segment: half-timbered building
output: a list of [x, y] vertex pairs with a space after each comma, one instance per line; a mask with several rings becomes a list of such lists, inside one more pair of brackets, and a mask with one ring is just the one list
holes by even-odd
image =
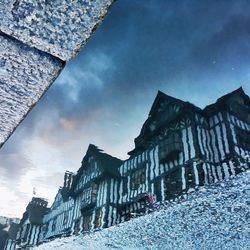
[[26, 210], [19, 224], [19, 229], [17, 233], [16, 241], [16, 245], [20, 248], [28, 248], [29, 246], [33, 246], [38, 244], [43, 224], [43, 219], [44, 215], [48, 212], [47, 204], [49, 203], [44, 199], [35, 197], [33, 197], [26, 208]]
[[224, 179], [243, 171], [241, 163], [249, 161], [250, 143], [250, 103], [249, 98], [241, 88], [218, 99], [216, 103], [208, 106], [203, 110], [189, 103], [180, 100], [159, 92], [153, 104], [148, 117], [143, 126], [139, 135], [135, 140], [135, 149], [129, 152], [130, 158], [121, 165], [119, 170], [122, 177], [119, 188], [119, 220], [122, 221], [129, 219], [133, 213], [144, 213], [146, 208], [146, 203], [149, 193], [153, 196], [155, 201], [172, 200], [176, 199], [194, 190], [201, 185], [210, 184]]
[[72, 184], [74, 176], [73, 172], [66, 171], [64, 177], [64, 183], [63, 187], [60, 187], [58, 192], [52, 205], [50, 209], [43, 219], [43, 223], [42, 232], [40, 236], [39, 242], [50, 239], [62, 236], [70, 235], [71, 233], [72, 222], [74, 207], [74, 200], [69, 194]]
[[19, 224], [14, 222], [10, 224], [10, 227], [8, 231], [8, 239], [6, 241], [5, 245], [4, 250], [15, 250], [16, 248], [16, 239], [19, 228]]
[[105, 153], [94, 145], [90, 144], [76, 176], [66, 171], [63, 188], [59, 189], [52, 207], [47, 211], [47, 202], [35, 197], [28, 206], [19, 226], [16, 240], [12, 239], [8, 241], [22, 247], [36, 244], [52, 238], [64, 235], [77, 234], [99, 228], [104, 228], [128, 220], [135, 215], [144, 214], [148, 206], [148, 202], [158, 202], [179, 199], [201, 186], [221, 181], [246, 170], [250, 164], [250, 98], [244, 93], [244, 89], [240, 88], [220, 98], [213, 104], [201, 109], [188, 102], [183, 101], [167, 95], [159, 91], [152, 106], [147, 119], [143, 125], [139, 135], [135, 140], [135, 148], [129, 152], [129, 159], [122, 161]]
[[102, 228], [110, 226], [116, 223], [117, 210], [116, 206], [118, 197], [118, 191], [119, 173], [118, 169], [122, 162], [120, 159], [111, 156], [103, 152], [94, 145], [90, 144], [86, 154], [83, 159], [81, 167], [78, 171], [73, 183], [71, 195], [75, 200], [75, 204], [73, 218], [74, 222], [73, 227], [74, 234], [77, 234], [81, 231], [88, 231], [97, 228]]

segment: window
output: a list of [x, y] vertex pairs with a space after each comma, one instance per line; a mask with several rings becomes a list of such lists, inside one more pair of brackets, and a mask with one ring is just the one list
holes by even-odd
[[76, 220], [74, 226], [74, 230], [73, 234], [76, 235], [78, 235], [80, 231], [80, 218]]
[[52, 232], [54, 232], [56, 228], [56, 224], [57, 218], [54, 218], [52, 225]]
[[97, 184], [93, 183], [92, 183], [90, 187], [85, 189], [84, 191], [83, 189], [82, 196], [82, 207], [89, 205], [96, 202], [97, 196]]
[[45, 238], [48, 230], [48, 224], [46, 224], [42, 226], [42, 233], [44, 238]]
[[172, 172], [165, 177], [165, 181], [164, 185], [165, 187], [165, 191], [164, 189], [166, 199], [169, 200], [177, 198], [182, 192], [181, 174], [181, 170], [180, 168], [173, 172]]
[[236, 102], [231, 105], [231, 110], [234, 115], [243, 121], [250, 123], [250, 108], [247, 106]]
[[121, 208], [120, 209], [119, 213], [122, 218], [126, 221], [130, 220], [133, 217], [142, 214], [144, 214], [146, 210], [146, 205], [148, 197], [146, 196], [134, 203], [125, 205]]
[[123, 179], [122, 185], [123, 195], [126, 195], [128, 193], [127, 180], [128, 179]]
[[161, 182], [162, 181], [158, 180], [154, 183], [154, 192], [156, 195], [157, 201], [161, 201], [162, 200], [161, 189]]
[[92, 183], [91, 198], [92, 202], [96, 202], [97, 196], [97, 187], [98, 187], [96, 183]]
[[139, 169], [135, 171], [131, 174], [131, 189], [138, 189], [140, 185], [145, 183], [145, 169], [143, 168], [141, 169]]
[[92, 214], [85, 214], [83, 217], [83, 230], [85, 231], [87, 231], [91, 230], [91, 224], [92, 218]]
[[88, 162], [89, 168], [90, 166], [89, 172], [93, 171], [95, 167], [95, 160], [93, 156], [92, 156], [90, 157], [89, 157]]
[[237, 139], [238, 141], [239, 146], [246, 150], [250, 151], [250, 132], [239, 128], [236, 128]]
[[99, 209], [98, 209], [96, 217], [95, 228], [100, 228], [102, 225], [102, 219], [103, 213], [101, 208]]
[[66, 225], [68, 222], [69, 217], [69, 213], [67, 210], [64, 214], [63, 225]]
[[182, 151], [182, 145], [181, 134], [176, 132], [171, 134], [170, 135], [161, 141], [160, 140], [159, 147], [159, 157], [160, 163], [164, 163], [170, 160], [176, 159], [176, 156], [178, 156], [178, 153]]
[[188, 165], [185, 169], [186, 179], [186, 187], [187, 189], [194, 188], [195, 188], [195, 179], [193, 171], [192, 165]]

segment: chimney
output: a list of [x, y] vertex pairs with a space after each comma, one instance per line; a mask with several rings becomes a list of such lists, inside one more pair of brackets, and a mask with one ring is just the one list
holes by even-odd
[[64, 184], [63, 188], [70, 189], [73, 181], [74, 175], [74, 173], [67, 171], [66, 170], [64, 177]]

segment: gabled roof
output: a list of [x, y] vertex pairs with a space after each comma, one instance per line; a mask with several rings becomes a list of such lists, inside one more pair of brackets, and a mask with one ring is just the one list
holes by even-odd
[[[248, 95], [247, 96], [241, 87], [221, 97], [214, 103], [204, 108], [203, 110], [196, 106], [188, 102], [185, 102], [181, 100], [168, 95], [160, 91], [158, 91], [157, 95], [153, 103], [151, 108], [147, 119], [144, 123], [141, 130], [139, 136], [135, 140], [135, 149], [127, 154], [132, 155], [139, 149], [143, 149], [143, 146], [146, 140], [150, 139], [153, 136], [158, 132], [158, 130], [150, 131], [149, 127], [152, 122], [155, 118], [157, 111], [160, 107], [162, 103], [167, 102], [173, 104], [179, 105], [180, 107], [179, 114], [171, 120], [171, 118], [168, 122], [166, 118], [164, 125], [165, 127], [169, 123], [182, 117], [185, 113], [190, 112], [197, 112], [206, 117], [217, 111], [225, 108], [228, 104], [227, 102], [230, 98], [238, 96], [242, 97], [242, 98], [247, 105], [250, 105], [250, 99]], [[158, 127], [161, 129], [161, 126]]]
[[238, 96], [242, 97], [242, 98], [248, 106], [249, 104], [250, 106], [250, 100], [249, 96], [245, 93], [242, 87], [241, 87], [237, 89], [219, 98], [218, 98], [216, 102], [205, 107], [203, 110], [204, 115], [209, 115], [210, 113], [219, 109], [224, 109], [226, 106], [227, 108], [227, 102], [230, 98]]
[[181, 100], [174, 97], [168, 95], [159, 90], [158, 91], [158, 92], [151, 107], [149, 114], [149, 116], [152, 116], [155, 112], [159, 106], [162, 102], [167, 101], [174, 103], [175, 103], [182, 106], [186, 104], [188, 102], [185, 102]]
[[[180, 114], [189, 110], [195, 110], [199, 112], [200, 112], [200, 108], [199, 108], [192, 104], [188, 102], [183, 101], [174, 97], [168, 95], [160, 91], [159, 90], [152, 105], [147, 119], [144, 123], [141, 130], [139, 135], [135, 140], [136, 147], [137, 149], [140, 139], [146, 137], [151, 138], [156, 132], [157, 134], [157, 130], [153, 131], [150, 131], [149, 127], [150, 125], [157, 115], [158, 110], [161, 109], [162, 104], [167, 103], [171, 104], [172, 105], [178, 106], [179, 109], [178, 114]], [[177, 118], [175, 117], [166, 117], [164, 125], [167, 123], [171, 122]], [[134, 150], [128, 153], [129, 155], [133, 154]]]
[[122, 163], [123, 161], [106, 153], [103, 152], [103, 150], [92, 144], [89, 144], [89, 146], [85, 155], [81, 163], [82, 164], [75, 177], [72, 186], [72, 188], [74, 188], [79, 179], [82, 174], [84, 169], [88, 167], [88, 161], [89, 157], [93, 157], [99, 162], [98, 166], [99, 166], [101, 171], [107, 176], [119, 176], [119, 173], [118, 168]]
[[123, 161], [106, 153], [104, 153], [102, 149], [100, 149], [96, 146], [92, 144], [89, 145], [89, 146], [86, 154], [82, 161], [82, 166], [83, 168], [86, 167], [85, 163], [86, 165], [89, 156], [93, 156], [100, 164], [99, 165], [102, 171], [108, 174], [115, 175], [119, 174], [118, 173], [118, 168], [122, 163]]

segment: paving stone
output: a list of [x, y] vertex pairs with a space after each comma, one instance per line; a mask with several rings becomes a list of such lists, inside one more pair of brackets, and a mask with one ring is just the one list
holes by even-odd
[[61, 60], [22, 43], [19, 41], [4, 34], [0, 33], [0, 112], [0, 148], [28, 112], [53, 82], [59, 74], [65, 63], [61, 61]]
[[36, 48], [49, 53], [66, 61], [75, 56], [97, 26], [103, 19], [114, 0], [55, 0], [51, 1], [47, 0], [0, 0], [0, 30], [5, 33], [12, 36], [25, 43]]
[[39, 250], [66, 250], [70, 249], [79, 250], [94, 250], [98, 249], [107, 250], [127, 249], [140, 250], [208, 250], [216, 249], [225, 250], [250, 250], [249, 234], [250, 230], [249, 202], [250, 198], [246, 191], [250, 189], [250, 172], [244, 172], [223, 182], [209, 186], [203, 187], [198, 191], [191, 194], [185, 201], [179, 202], [167, 202], [159, 206], [154, 212], [111, 227], [82, 235], [76, 236], [58, 238], [52, 241], [30, 249]]

